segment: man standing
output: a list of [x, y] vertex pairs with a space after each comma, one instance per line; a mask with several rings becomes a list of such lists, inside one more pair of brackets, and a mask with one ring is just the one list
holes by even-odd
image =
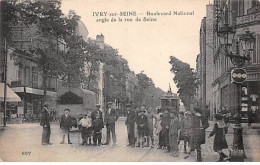
[[69, 114], [70, 110], [68, 109], [66, 109], [65, 108], [64, 113], [61, 118], [60, 127], [62, 130], [63, 137], [61, 142], [60, 143], [60, 144], [64, 144], [65, 136], [67, 136], [68, 142], [68, 144], [73, 144], [70, 141], [70, 139], [69, 132], [72, 126], [72, 119], [70, 115]]
[[99, 114], [101, 120], [103, 121], [103, 118], [102, 113], [100, 109], [101, 105], [100, 107], [100, 104], [96, 104], [95, 109], [91, 114], [91, 118], [93, 122], [96, 118], [97, 114]]
[[113, 146], [117, 145], [116, 144], [116, 138], [115, 127], [115, 123], [119, 117], [118, 112], [117, 113], [116, 109], [112, 108], [113, 106], [113, 102], [108, 102], [107, 104], [108, 108], [105, 113], [105, 117], [104, 121], [106, 125], [107, 131], [106, 143], [103, 144], [105, 145], [109, 145], [111, 139], [110, 138], [110, 131], [112, 134], [113, 142]]
[[46, 102], [43, 104], [42, 117], [40, 124], [43, 128], [42, 137], [42, 145], [51, 145], [50, 140], [50, 136], [51, 132], [50, 127], [50, 115], [49, 108], [48, 110], [49, 104]]
[[129, 105], [126, 105], [127, 114], [127, 118], [125, 122], [126, 127], [127, 125], [128, 138], [129, 142], [128, 146], [130, 146], [134, 147], [135, 145], [135, 140], [136, 142], [135, 135], [135, 126], [136, 116], [137, 116], [134, 110], [132, 110], [131, 105], [132, 104], [127, 104]]
[[172, 152], [172, 156], [177, 157], [179, 156], [178, 150], [179, 152], [178, 145], [178, 134], [180, 127], [179, 121], [177, 117], [177, 112], [175, 111], [171, 111], [170, 116], [171, 114], [171, 119], [169, 131], [169, 141], [170, 151]]

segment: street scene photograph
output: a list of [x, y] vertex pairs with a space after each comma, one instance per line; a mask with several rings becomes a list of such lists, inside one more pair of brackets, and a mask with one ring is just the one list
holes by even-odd
[[0, 0], [0, 162], [190, 162], [260, 162], [260, 15], [260, 0], [97, 0]]

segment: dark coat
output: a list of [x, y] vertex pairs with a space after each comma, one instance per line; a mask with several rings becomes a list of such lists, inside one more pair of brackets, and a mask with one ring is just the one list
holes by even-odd
[[166, 115], [168, 116], [164, 116], [162, 119], [161, 124], [162, 128], [166, 128], [166, 126], [170, 127], [171, 118], [170, 115]]
[[70, 129], [72, 126], [72, 117], [69, 115], [66, 117], [64, 113], [61, 118], [60, 127], [61, 128]]
[[142, 114], [138, 116], [136, 120], [137, 126], [138, 127], [147, 127], [148, 123], [148, 120], [146, 115], [144, 114]]
[[43, 126], [45, 125], [50, 126], [50, 115], [48, 111], [44, 108], [43, 108], [42, 112], [42, 116], [41, 120], [40, 125]]
[[137, 114], [135, 113], [136, 112], [131, 110], [127, 112], [127, 120], [126, 118], [125, 124], [130, 125], [132, 125], [136, 122]]
[[215, 135], [214, 140], [213, 150], [216, 152], [219, 150], [225, 149], [228, 148], [227, 142], [225, 136], [225, 135], [227, 132], [227, 126], [226, 128], [225, 124], [221, 124], [215, 123], [215, 124], [212, 131], [209, 136], [210, 136], [210, 137]]
[[146, 115], [144, 114], [140, 114], [142, 115], [138, 115], [138, 118], [137, 116], [136, 121], [138, 133], [139, 136], [144, 136], [148, 134], [148, 120]]
[[200, 145], [205, 143], [205, 129], [209, 126], [205, 123], [207, 123], [207, 119], [201, 116], [195, 115], [193, 115], [191, 119], [191, 126], [192, 130], [191, 137], [191, 148], [194, 149], [198, 148]]
[[93, 122], [96, 118], [96, 116], [99, 112], [100, 115], [100, 118], [103, 122], [103, 118], [102, 113], [100, 110], [94, 110], [91, 114], [91, 118]]
[[169, 135], [172, 136], [178, 136], [178, 131], [180, 128], [180, 123], [177, 117], [175, 117], [175, 118], [171, 120], [169, 130]]
[[105, 117], [104, 122], [107, 124], [115, 124], [115, 123], [119, 117], [119, 115], [116, 109], [111, 109], [110, 115], [109, 112], [108, 108], [105, 112]]
[[104, 128], [102, 119], [100, 117], [99, 119], [95, 119], [92, 123], [92, 125], [94, 132], [99, 132], [103, 129], [101, 128]]

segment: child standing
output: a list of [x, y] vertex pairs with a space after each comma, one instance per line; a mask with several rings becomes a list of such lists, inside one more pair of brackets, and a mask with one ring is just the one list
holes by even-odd
[[184, 130], [184, 112], [180, 111], [182, 112], [179, 112], [179, 118], [180, 128], [179, 133], [178, 146], [180, 142], [182, 140], [184, 140], [183, 132]]
[[159, 145], [157, 149], [161, 149], [162, 146], [161, 145], [162, 138], [161, 133], [162, 128], [161, 124], [163, 116], [163, 114], [161, 114], [160, 113], [159, 118], [156, 122], [155, 127], [155, 133], [159, 142], [158, 145]]
[[102, 128], [105, 126], [103, 126], [103, 122], [101, 118], [100, 113], [97, 113], [95, 119], [92, 124], [93, 132], [93, 142], [94, 144], [92, 145], [96, 146], [96, 145], [100, 146], [101, 144], [102, 134], [101, 136], [102, 132]]
[[218, 161], [218, 162], [222, 162], [224, 159], [228, 157], [228, 156], [223, 153], [222, 149], [224, 149], [228, 148], [227, 142], [225, 136], [225, 135], [227, 132], [226, 126], [223, 120], [222, 121], [222, 116], [220, 114], [216, 114], [215, 117], [216, 123], [215, 123], [212, 131], [209, 136], [210, 139], [210, 137], [215, 135], [214, 139], [214, 143], [213, 148], [214, 151], [219, 153], [220, 157]]
[[157, 118], [152, 111], [152, 110], [151, 106], [146, 113], [145, 116], [146, 114], [148, 122], [147, 139], [147, 143], [146, 147], [147, 147], [151, 146], [149, 144], [151, 138], [151, 144], [152, 142], [151, 148], [153, 148], [154, 144], [154, 138], [153, 133], [154, 135], [154, 128], [153, 130], [154, 124], [153, 120], [155, 120], [153, 119], [157, 120]]
[[191, 127], [191, 113], [192, 112], [189, 111], [185, 112], [184, 124], [183, 129], [184, 147], [184, 152], [186, 155], [187, 151], [187, 144], [188, 142], [188, 147], [190, 146], [190, 142], [191, 130], [192, 132]]
[[140, 147], [142, 145], [143, 148], [143, 139], [146, 135], [147, 131], [147, 127], [148, 121], [146, 115], [144, 113], [145, 111], [144, 110], [140, 110], [140, 114], [137, 118], [136, 121], [138, 133], [138, 143], [137, 147]]
[[[85, 145], [84, 144], [88, 145], [87, 142], [87, 141], [91, 134], [91, 130], [90, 130], [92, 125], [92, 121], [90, 117], [89, 118], [89, 113], [87, 114], [85, 114], [83, 118], [79, 121], [79, 125], [81, 130], [82, 141], [81, 145]], [[91, 113], [90, 114], [91, 116]]]
[[175, 111], [171, 111], [170, 115], [171, 117], [170, 127], [169, 132], [169, 141], [170, 151], [172, 152], [172, 156], [177, 157], [178, 157], [178, 150], [179, 152], [178, 145], [178, 132], [180, 128], [179, 120], [178, 120], [177, 116], [177, 112]]

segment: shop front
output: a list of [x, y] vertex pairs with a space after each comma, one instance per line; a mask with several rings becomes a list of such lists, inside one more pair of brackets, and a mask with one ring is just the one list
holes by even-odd
[[259, 97], [260, 93], [260, 74], [259, 72], [255, 72], [253, 73], [249, 73], [247, 78], [247, 82], [246, 82], [248, 97], [247, 95], [248, 105], [248, 114], [250, 121], [251, 122], [255, 123], [256, 122], [260, 123], [260, 101]]
[[[27, 87], [13, 87], [12, 89], [19, 95], [22, 101], [21, 102], [18, 106], [19, 111], [17, 112], [19, 116], [23, 116], [25, 118], [26, 122], [36, 122], [40, 120], [41, 116], [41, 110], [43, 102], [44, 94], [44, 90]], [[50, 92], [48, 90], [46, 98], [52, 98], [55, 96], [56, 92], [52, 92], [51, 91], [51, 96], [48, 96], [48, 95]]]
[[[18, 105], [20, 104], [21, 100], [21, 98], [11, 89], [7, 86], [6, 89], [6, 120], [8, 121], [12, 121], [17, 119], [15, 118], [19, 118], [18, 113]], [[1, 125], [3, 123], [4, 115], [4, 102], [5, 98], [4, 91], [4, 83], [0, 83], [0, 103], [1, 101], [0, 110], [0, 121]]]

